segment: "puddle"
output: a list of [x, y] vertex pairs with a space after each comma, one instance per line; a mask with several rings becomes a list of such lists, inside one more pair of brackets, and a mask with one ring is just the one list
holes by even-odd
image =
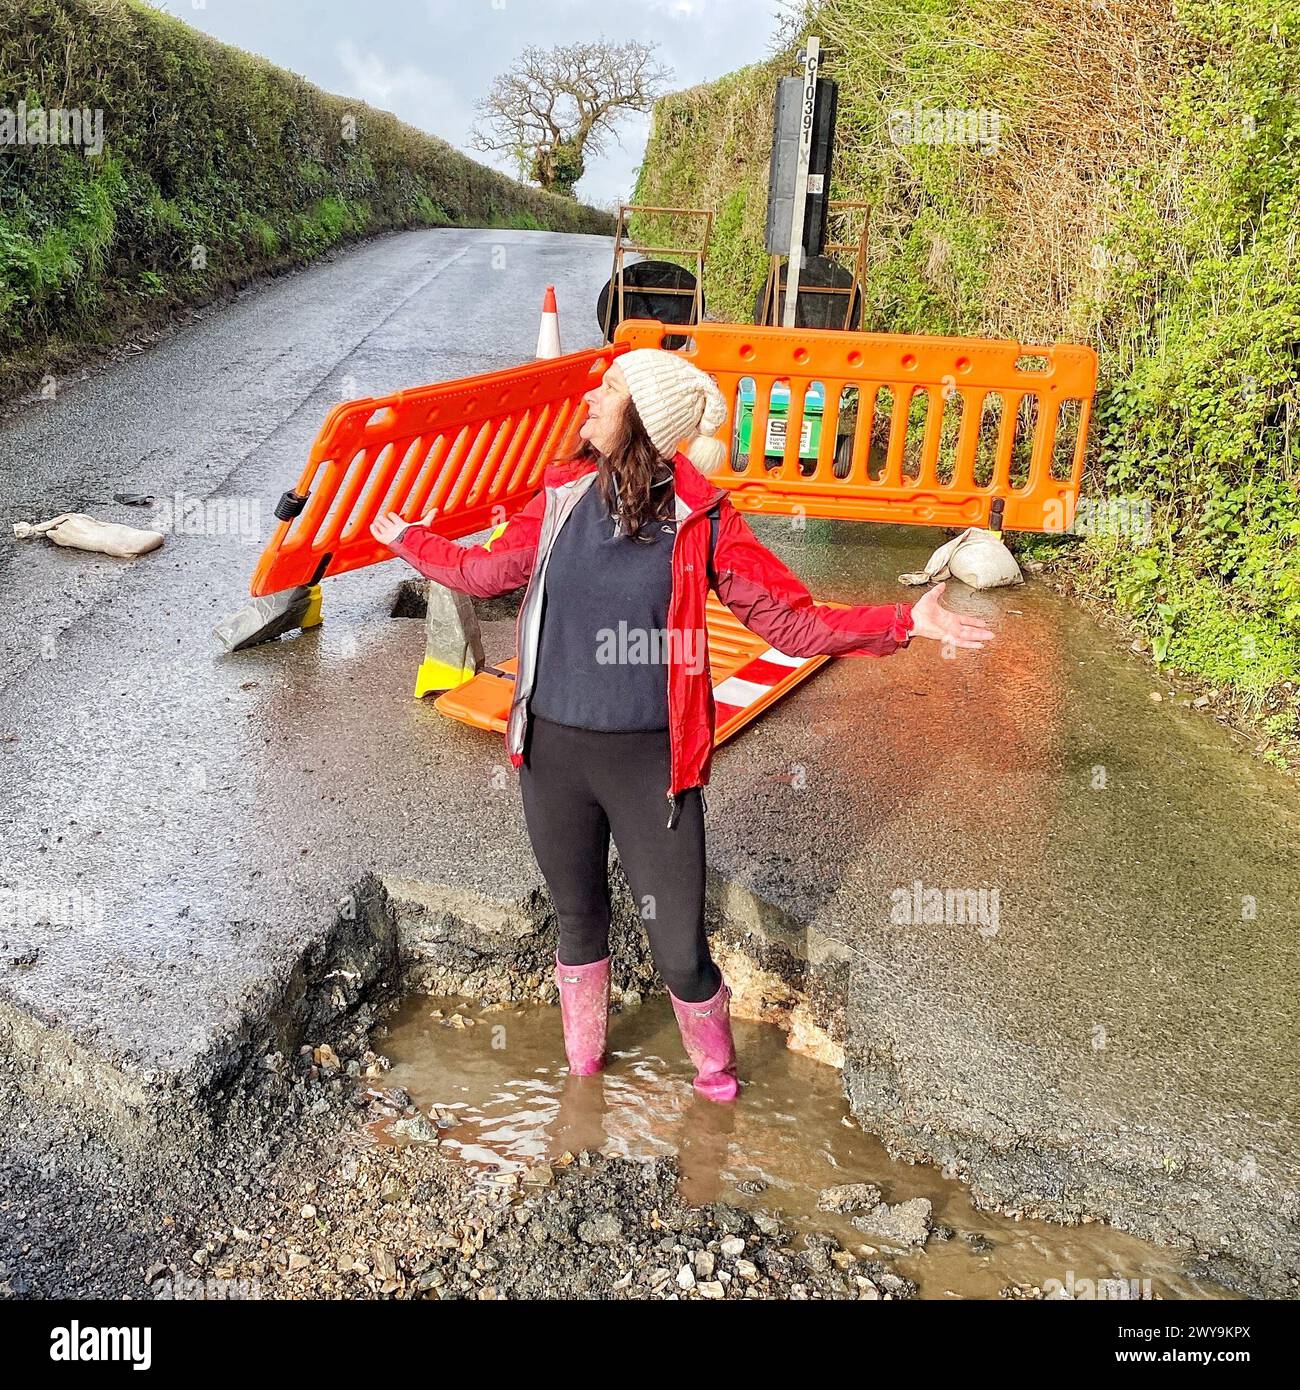
[[443, 1131], [442, 1151], [492, 1171], [508, 1172], [585, 1148], [635, 1158], [677, 1153], [685, 1198], [694, 1203], [719, 1200], [777, 1210], [797, 1231], [828, 1231], [853, 1250], [866, 1246], [891, 1254], [852, 1226], [849, 1217], [817, 1210], [820, 1190], [849, 1182], [873, 1182], [891, 1204], [921, 1196], [932, 1201], [934, 1225], [954, 1231], [947, 1241], [932, 1236], [923, 1252], [899, 1255], [894, 1264], [928, 1298], [995, 1298], [1007, 1286], [1043, 1287], [1049, 1279], [1081, 1291], [1086, 1281], [1122, 1279], [1135, 1296], [1171, 1299], [1233, 1297], [1217, 1286], [1188, 1276], [1178, 1254], [1098, 1223], [1067, 1227], [976, 1211], [964, 1187], [932, 1168], [896, 1162], [850, 1118], [838, 1071], [789, 1051], [776, 1027], [733, 1020], [743, 1088], [736, 1105], [717, 1106], [696, 1096], [669, 1002], [663, 995], [611, 1017], [609, 1067], [598, 1077], [569, 1078], [565, 1067], [559, 1010], [542, 1004], [483, 1009], [468, 1000], [417, 995], [406, 999], [374, 1042], [394, 1063], [385, 1083], [405, 1087], [421, 1110], [442, 1106], [461, 1122]]

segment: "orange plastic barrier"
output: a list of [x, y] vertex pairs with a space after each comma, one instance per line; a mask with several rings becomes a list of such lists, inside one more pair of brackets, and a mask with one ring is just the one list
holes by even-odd
[[[987, 525], [1000, 498], [1005, 529], [1063, 532], [1073, 521], [1082, 476], [1087, 432], [1097, 375], [1097, 354], [1086, 346], [1025, 347], [1013, 341], [783, 329], [706, 323], [693, 325], [683, 355], [714, 377], [733, 408], [721, 435], [731, 446], [730, 466], [713, 475], [739, 510], [871, 521], [954, 526]], [[680, 329], [647, 320], [625, 320], [615, 333], [615, 344], [656, 349]], [[750, 442], [744, 453], [738, 448], [742, 422]]]
[[[748, 630], [711, 592], [707, 601], [706, 619], [716, 712], [715, 747], [722, 744], [830, 659], [824, 655], [808, 658], [790, 657], [778, 652]], [[434, 703], [441, 713], [478, 728], [504, 733], [512, 695], [516, 663], [513, 658], [494, 669], [505, 674], [484, 671], [466, 683], [439, 696]]]
[[251, 584], [252, 595], [259, 597], [392, 558], [391, 551], [375, 542], [368, 528], [377, 515], [391, 510], [414, 522], [437, 507], [439, 532], [454, 540], [500, 524], [535, 496], [544, 467], [569, 448], [586, 411], [581, 397], [598, 383], [610, 362], [627, 348], [608, 346], [493, 373], [338, 405], [327, 417], [294, 492], [283, 497], [275, 512], [282, 521], [262, 554]]

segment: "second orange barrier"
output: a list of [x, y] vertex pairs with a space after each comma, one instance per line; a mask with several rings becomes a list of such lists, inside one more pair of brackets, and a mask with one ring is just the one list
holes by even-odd
[[[938, 526], [987, 526], [996, 500], [1003, 502], [1005, 529], [1064, 532], [1072, 521], [1082, 479], [1087, 432], [1097, 377], [1097, 353], [1083, 345], [1026, 346], [1014, 341], [703, 323], [691, 327], [682, 355], [715, 378], [731, 409], [720, 435], [729, 445], [730, 461], [713, 477], [742, 511]], [[648, 320], [624, 320], [614, 341], [632, 348], [660, 348], [678, 329]], [[749, 448], [739, 448], [743, 422]]]

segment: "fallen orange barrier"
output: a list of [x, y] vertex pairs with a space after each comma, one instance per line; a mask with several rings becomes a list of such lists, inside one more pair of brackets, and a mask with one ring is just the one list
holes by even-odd
[[[730, 464], [712, 477], [743, 511], [939, 526], [987, 525], [1001, 499], [1005, 529], [1064, 532], [1073, 519], [1083, 472], [1087, 432], [1097, 376], [1097, 354], [1085, 345], [1027, 347], [1013, 341], [804, 330], [703, 323], [692, 326], [683, 355], [714, 377], [733, 408], [721, 435], [731, 444]], [[657, 349], [681, 330], [649, 320], [625, 320], [616, 330], [615, 345]], [[742, 413], [748, 430], [748, 451], [738, 449]]]
[[338, 405], [327, 417], [295, 489], [282, 497], [275, 511], [281, 522], [260, 558], [250, 589], [257, 598], [392, 558], [392, 552], [372, 539], [369, 527], [376, 516], [391, 510], [414, 522], [436, 507], [439, 533], [455, 540], [501, 524], [536, 495], [544, 467], [570, 447], [586, 411], [581, 397], [598, 383], [610, 362], [627, 348], [611, 346], [495, 372]]
[[[706, 619], [710, 665], [714, 678], [713, 690], [716, 707], [715, 746], [721, 745], [831, 658], [824, 656], [801, 658], [783, 655], [748, 630], [712, 593], [707, 600]], [[433, 703], [441, 713], [469, 725], [504, 734], [512, 696], [517, 661], [513, 658], [438, 697]]]

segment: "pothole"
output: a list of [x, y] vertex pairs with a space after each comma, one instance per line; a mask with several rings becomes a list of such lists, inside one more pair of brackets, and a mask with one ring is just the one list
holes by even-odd
[[611, 875], [613, 978], [609, 1067], [596, 1078], [568, 1077], [553, 977], [555, 921], [543, 892], [509, 903], [468, 886], [388, 879], [362, 898], [371, 927], [382, 917], [381, 939], [360, 959], [353, 935], [367, 936], [363, 922], [347, 931], [348, 949], [326, 954], [335, 984], [325, 1009], [357, 1042], [377, 1017], [371, 1043], [393, 1066], [370, 1084], [386, 1121], [372, 1125], [364, 1141], [433, 1143], [492, 1181], [519, 1183], [530, 1168], [562, 1164], [591, 1151], [646, 1161], [674, 1155], [681, 1171], [681, 1195], [690, 1203], [754, 1204], [793, 1226], [805, 1242], [835, 1242], [846, 1260], [883, 1258], [927, 1297], [1213, 1298], [1234, 1296], [1188, 1265], [1190, 1256], [1091, 1220], [1072, 1226], [976, 1208], [968, 1188], [936, 1167], [892, 1158], [848, 1110], [843, 1073], [843, 962], [829, 946], [780, 922], [737, 920], [733, 904], [711, 893], [712, 949], [734, 993], [732, 1009], [743, 1088], [735, 1105], [714, 1105], [693, 1093], [690, 1069], [622, 873]]
[[[427, 614], [427, 586], [430, 581], [419, 578], [409, 578], [401, 581], [394, 596], [390, 612], [390, 617], [424, 620]], [[488, 623], [504, 620], [515, 620], [521, 599], [519, 590], [492, 599], [474, 599], [474, 609], [481, 622]]]
[[436, 1142], [442, 1152], [505, 1182], [526, 1182], [588, 1150], [648, 1161], [669, 1153], [678, 1157], [681, 1195], [693, 1205], [722, 1201], [777, 1213], [805, 1242], [830, 1236], [852, 1257], [885, 1259], [930, 1299], [1056, 1296], [1187, 1299], [1233, 1296], [1185, 1271], [1176, 1253], [1095, 1222], [1069, 1228], [976, 1210], [965, 1187], [932, 1168], [890, 1160], [882, 1145], [861, 1130], [847, 1109], [840, 1071], [790, 1049], [786, 1033], [770, 1024], [734, 1019], [743, 1090], [735, 1105], [716, 1105], [697, 1097], [667, 998], [627, 994], [625, 1005], [611, 1016], [608, 1067], [596, 1077], [568, 1077], [558, 1008], [534, 1002], [486, 1004], [463, 996], [410, 995], [376, 1029], [372, 1045], [392, 1062], [384, 1083], [408, 1094], [420, 1113], [420, 1125], [376, 1128], [375, 1137], [388, 1142]]

